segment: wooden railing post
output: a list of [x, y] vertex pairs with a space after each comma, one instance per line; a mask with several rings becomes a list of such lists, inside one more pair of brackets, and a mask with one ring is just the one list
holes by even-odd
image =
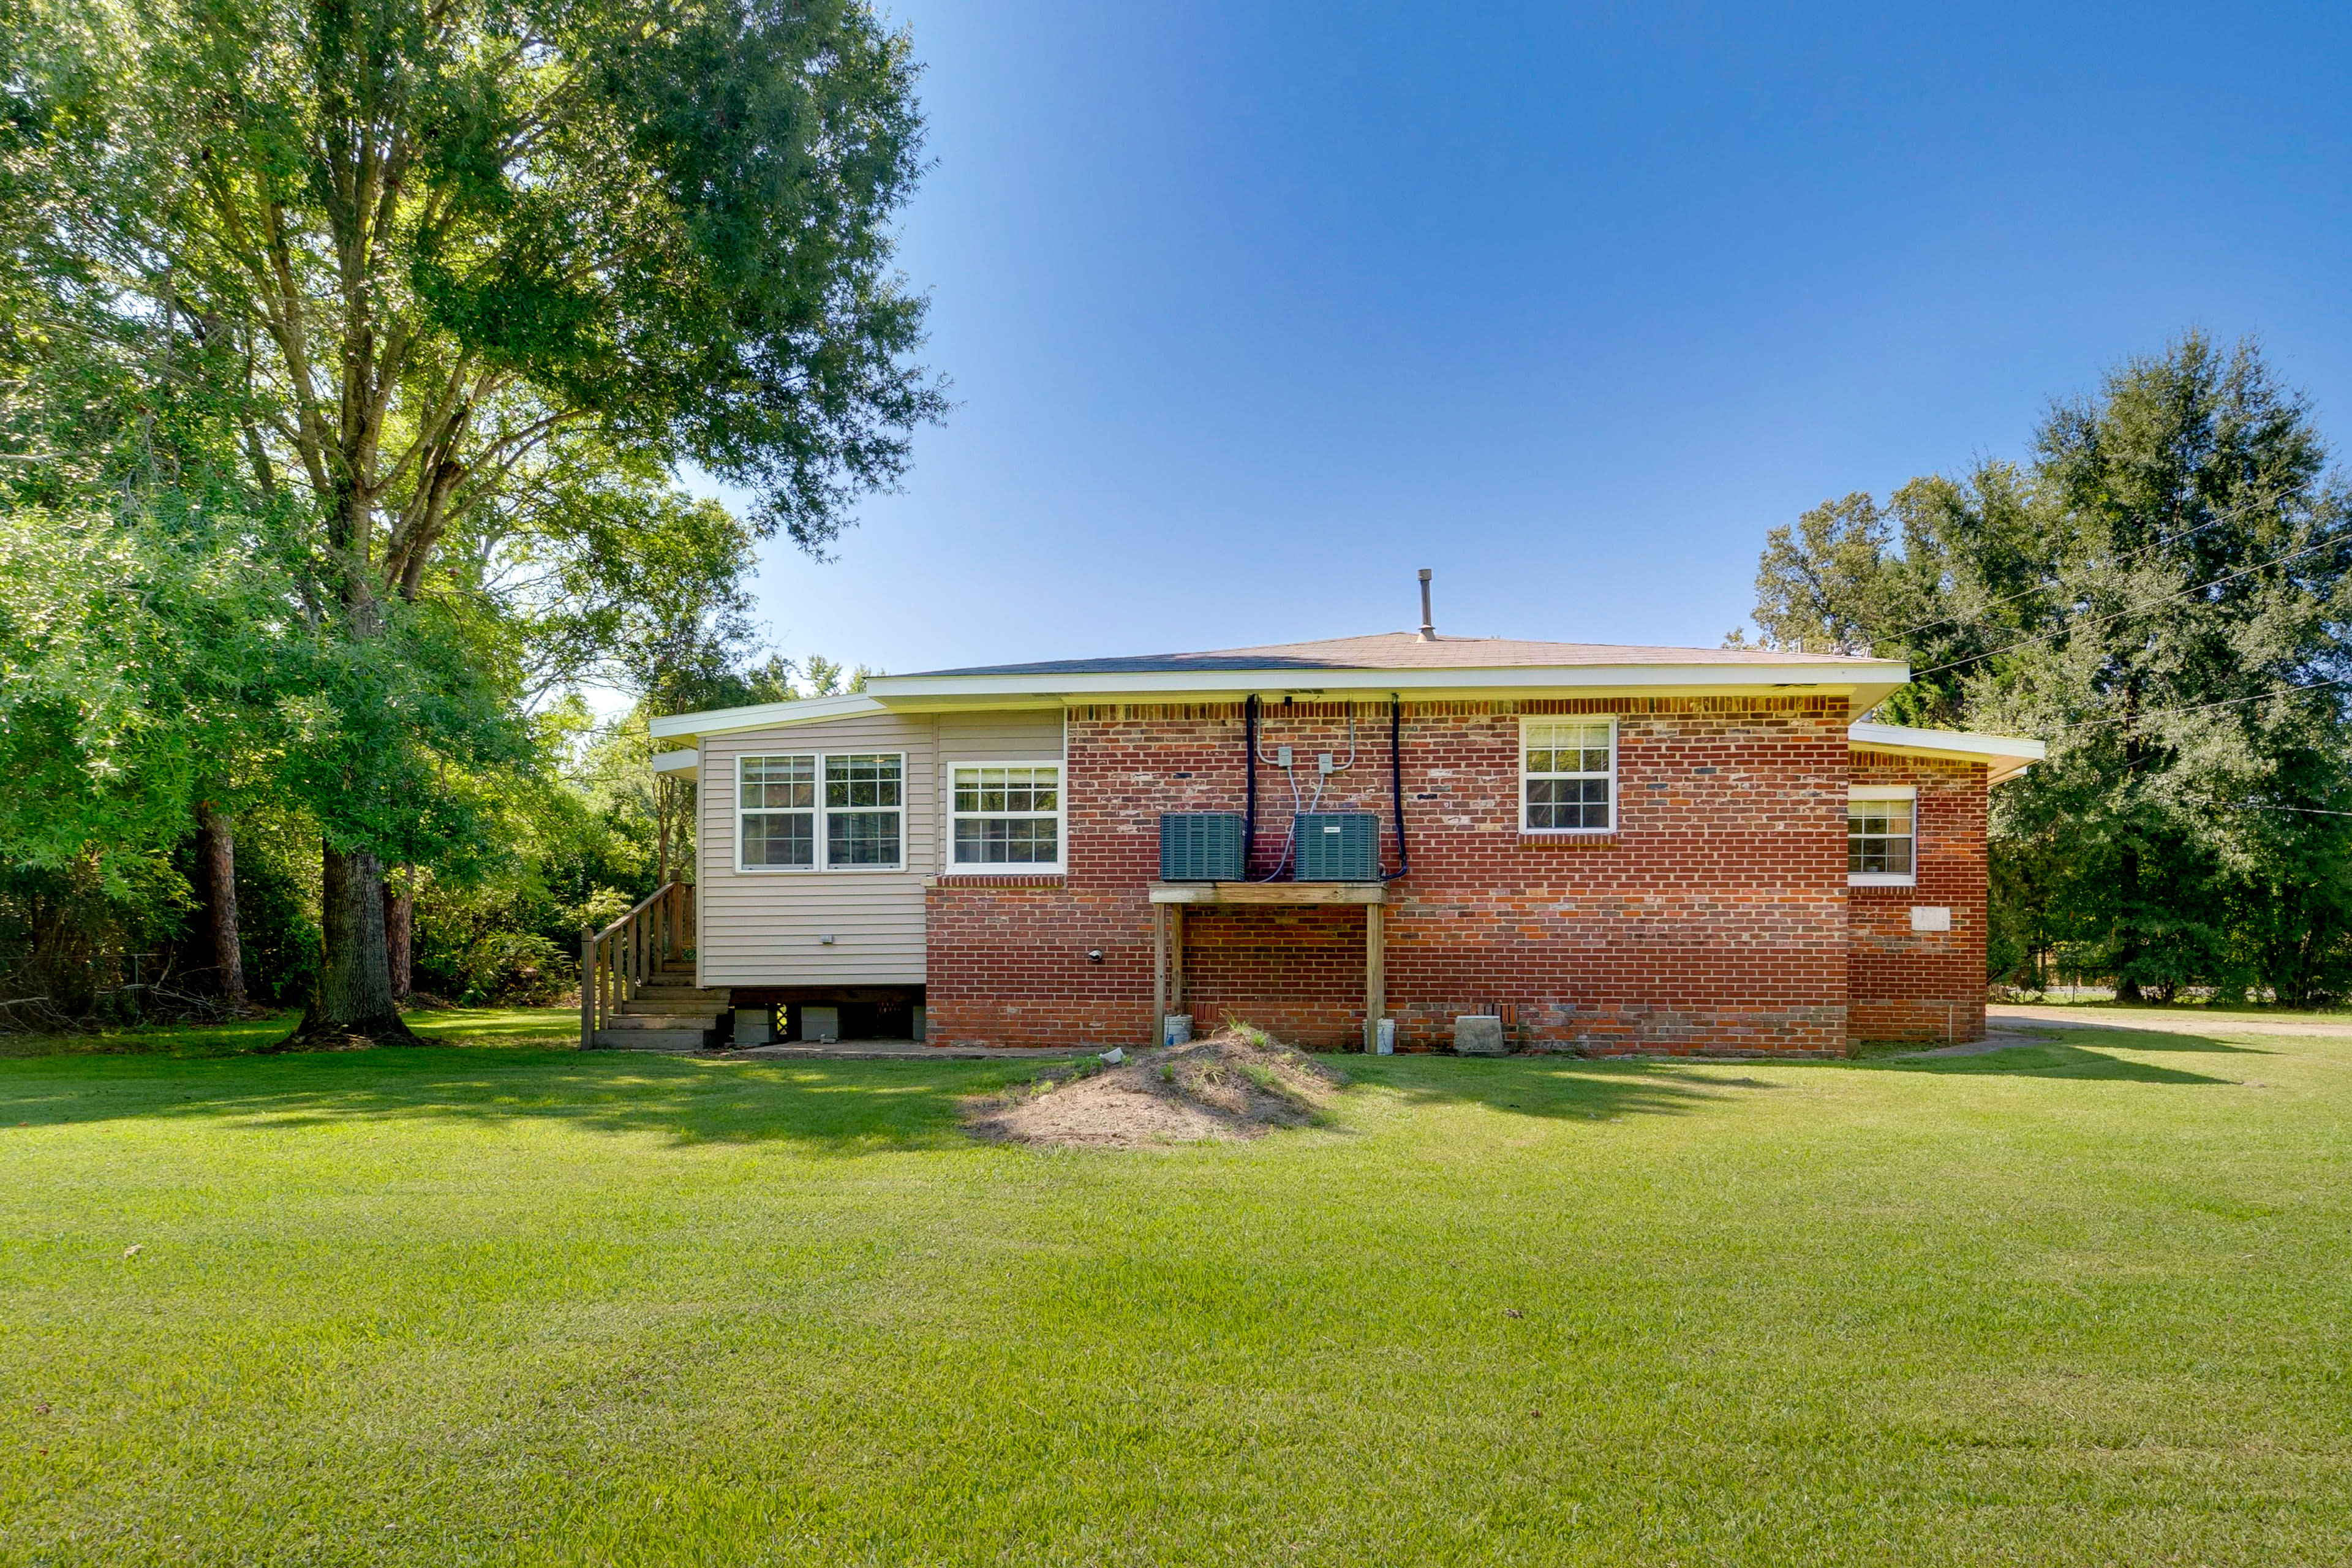
[[619, 1005], [638, 997], [657, 975], [661, 965], [680, 956], [690, 938], [694, 908], [690, 885], [670, 881], [600, 931], [583, 927], [583, 1047], [593, 1045], [594, 1032], [615, 1015]]

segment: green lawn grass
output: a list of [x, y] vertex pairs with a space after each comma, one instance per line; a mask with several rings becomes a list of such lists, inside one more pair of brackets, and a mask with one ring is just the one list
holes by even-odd
[[6, 1563], [2337, 1563], [2352, 1558], [2352, 1041], [2084, 1033], [1979, 1058], [1805, 1065], [1362, 1058], [1335, 1124], [1248, 1144], [1107, 1154], [971, 1145], [955, 1128], [958, 1097], [1020, 1071], [997, 1062], [722, 1062], [512, 1047], [291, 1056], [57, 1055], [0, 1061], [0, 1556]]
[[[73, 1035], [0, 1036], [0, 1058], [68, 1055], [151, 1055], [175, 1058], [226, 1056], [252, 1052], [287, 1038], [299, 1019], [299, 1012], [288, 1011], [230, 1023], [199, 1026], [134, 1026]], [[562, 1047], [578, 1043], [580, 1013], [574, 1008], [449, 1008], [405, 1015], [412, 1031], [436, 1043], [481, 1047]]]
[[2165, 1003], [2153, 1000], [2121, 1002], [2106, 996], [2072, 1000], [2054, 994], [2032, 1003], [1989, 1004], [1997, 1010], [2005, 1005], [2032, 1005], [2092, 1012], [2156, 1012], [2184, 1013], [2228, 1018], [2234, 1024], [2249, 1024], [2264, 1020], [2305, 1022], [2352, 1023], [2352, 1008], [2297, 1009], [2254, 1002], [2221, 1003], [2193, 997]]

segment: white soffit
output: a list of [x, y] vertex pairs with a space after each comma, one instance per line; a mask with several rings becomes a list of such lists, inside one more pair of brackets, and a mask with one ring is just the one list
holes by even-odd
[[1908, 681], [1909, 668], [1900, 661], [1854, 661], [1835, 665], [1754, 663], [1566, 666], [1552, 668], [1363, 668], [1032, 673], [1013, 675], [873, 677], [861, 695], [810, 699], [656, 718], [650, 727], [655, 739], [671, 740], [793, 726], [885, 711], [924, 712], [1053, 706], [1099, 700], [1234, 700], [1250, 694], [1313, 694], [1373, 699], [1392, 692], [1421, 699], [1507, 699], [1551, 696], [1833, 694], [1846, 696], [1853, 710], [1863, 711]]
[[652, 769], [656, 774], [692, 773], [698, 763], [698, 748], [657, 753], [652, 758]]
[[746, 731], [784, 727], [886, 711], [884, 705], [865, 695], [803, 699], [788, 701], [653, 718], [648, 728], [656, 740], [675, 740]]
[[1985, 763], [1988, 767], [1988, 783], [2000, 783], [2046, 757], [2046, 742], [2029, 738], [1857, 722], [1849, 727], [1849, 744], [1874, 751]]

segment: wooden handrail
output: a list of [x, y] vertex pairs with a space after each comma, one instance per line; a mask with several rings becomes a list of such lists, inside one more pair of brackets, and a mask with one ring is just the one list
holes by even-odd
[[695, 920], [693, 885], [672, 880], [600, 931], [583, 925], [581, 965], [581, 1049], [593, 1048], [596, 1032], [621, 1004], [638, 994], [665, 961], [693, 945]]
[[624, 926], [637, 919], [655, 905], [668, 897], [674, 889], [687, 885], [674, 881], [666, 884], [646, 898], [602, 931], [594, 933], [595, 939], [601, 941], [621, 931]]

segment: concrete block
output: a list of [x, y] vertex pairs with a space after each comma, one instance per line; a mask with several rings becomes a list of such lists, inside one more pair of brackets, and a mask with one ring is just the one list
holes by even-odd
[[1497, 1057], [1507, 1054], [1508, 1050], [1501, 1017], [1495, 1016], [1465, 1015], [1456, 1016], [1454, 1021], [1454, 1047], [1456, 1055]]

